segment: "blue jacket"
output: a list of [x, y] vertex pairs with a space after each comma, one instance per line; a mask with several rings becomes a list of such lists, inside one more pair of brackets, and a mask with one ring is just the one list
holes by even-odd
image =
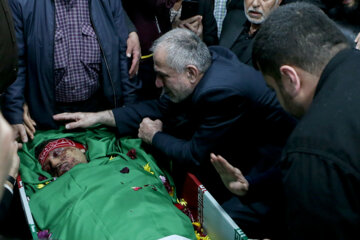
[[[8, 89], [5, 96], [5, 105], [3, 109], [3, 113], [6, 119], [12, 124], [23, 123], [23, 105], [25, 100], [29, 106], [30, 114], [40, 128], [56, 128], [57, 124], [53, 121], [52, 116], [54, 112], [55, 99], [54, 64], [55, 7], [54, 0], [8, 0], [13, 13], [14, 22], [19, 53], [19, 69], [17, 79]], [[102, 57], [101, 68], [102, 66], [102, 74], [100, 78], [100, 82], [104, 97], [104, 105], [111, 107], [118, 107], [134, 99], [136, 85], [129, 80], [128, 73], [128, 65], [126, 55], [126, 42], [128, 34], [128, 30], [126, 25], [121, 1], [117, 0], [89, 0], [90, 18], [101, 47]]]

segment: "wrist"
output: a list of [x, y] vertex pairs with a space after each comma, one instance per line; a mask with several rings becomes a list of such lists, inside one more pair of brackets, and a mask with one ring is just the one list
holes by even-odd
[[109, 126], [114, 127], [116, 126], [115, 121], [114, 115], [112, 111], [113, 110], [105, 110], [107, 111], [103, 111], [99, 116], [98, 122], [100, 122], [102, 124]]

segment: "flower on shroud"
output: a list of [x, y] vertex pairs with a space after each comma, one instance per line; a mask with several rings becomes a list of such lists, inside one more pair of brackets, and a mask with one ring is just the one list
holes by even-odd
[[151, 168], [148, 162], [144, 167], [144, 170], [152, 174], [153, 174], [155, 173], [151, 171]]
[[41, 175], [38, 177], [39, 182], [40, 181], [43, 181], [47, 179], [45, 176]]
[[130, 172], [128, 171], [130, 171], [128, 167], [124, 167], [121, 171], [120, 169], [120, 172], [125, 174], [126, 172], [126, 174]]
[[39, 240], [50, 239], [51, 239], [51, 235], [53, 235], [47, 230], [42, 230], [44, 231], [39, 231], [37, 234]]
[[128, 151], [127, 156], [128, 156], [132, 159], [135, 159], [137, 157], [136, 154], [136, 150], [134, 149], [132, 149]]
[[174, 189], [167, 180], [165, 176], [161, 176], [161, 174], [159, 177], [161, 180], [167, 191], [171, 197], [174, 195]]
[[143, 188], [141, 187], [133, 187], [131, 188], [135, 191], [137, 191]]

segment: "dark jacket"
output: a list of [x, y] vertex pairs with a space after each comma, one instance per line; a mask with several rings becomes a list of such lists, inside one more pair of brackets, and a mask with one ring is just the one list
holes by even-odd
[[199, 5], [198, 14], [203, 16], [202, 22], [203, 26], [203, 40], [208, 46], [213, 45], [217, 45], [218, 43], [217, 30], [217, 26], [215, 18], [213, 12], [214, 14], [214, 0], [199, 0]]
[[[36, 122], [38, 127], [47, 128], [53, 128], [58, 127], [52, 118], [54, 111], [55, 100], [54, 71], [54, 44], [55, 22], [55, 9], [54, 2], [50, 0], [41, 1], [35, 0], [10, 0], [9, 2], [13, 13], [18, 47], [19, 51], [19, 70], [17, 79], [14, 84], [8, 88], [5, 98], [4, 115], [11, 124], [16, 124], [24, 122], [22, 116], [23, 112], [22, 107], [25, 100], [29, 106], [30, 114]], [[89, 0], [90, 18], [101, 47], [102, 57], [101, 68], [102, 66], [102, 73], [100, 80], [103, 98], [103, 104], [109, 107], [118, 107], [127, 102], [131, 102], [134, 96], [134, 84], [128, 79], [128, 70], [126, 54], [125, 55], [128, 32], [124, 17], [124, 12], [120, 1], [110, 0]]]
[[171, 9], [177, 0], [122, 0], [125, 9], [130, 18], [136, 27], [139, 37], [142, 50], [142, 55], [146, 55], [150, 54], [150, 49], [153, 43], [161, 34], [165, 33], [171, 29], [170, 16], [170, 7]]
[[245, 175], [263, 171], [273, 164], [295, 123], [282, 109], [277, 102], [274, 92], [267, 88], [261, 74], [252, 68], [240, 63], [232, 52], [222, 47], [210, 47], [212, 55], [212, 64], [198, 84], [193, 93], [188, 99], [179, 104], [169, 103], [163, 100], [151, 101], [113, 110], [119, 133], [123, 135], [137, 135], [139, 124], [144, 117], [163, 120], [164, 130], [156, 134], [151, 145], [174, 161], [177, 171], [182, 168], [199, 173], [202, 182], [210, 189], [212, 184], [218, 185], [220, 189], [224, 189], [221, 182], [209, 161], [210, 152], [221, 154], [236, 166], [240, 167]]
[[7, 0], [0, 0], [0, 31], [1, 35], [0, 42], [0, 94], [4, 92], [4, 91], [10, 84], [14, 82], [16, 78], [17, 68], [17, 51], [16, 40], [11, 12], [9, 8]]
[[[243, 1], [237, 0], [232, 0], [228, 7], [228, 10], [223, 22], [222, 30], [219, 41], [219, 45], [227, 48], [231, 50], [236, 49], [237, 41], [244, 29], [247, 19], [243, 9]], [[248, 46], [245, 51], [237, 54], [239, 60], [244, 63], [252, 66], [252, 51], [253, 41], [251, 40]]]
[[360, 51], [347, 49], [337, 54], [324, 69], [317, 87], [313, 101], [309, 109], [292, 133], [285, 147], [282, 165], [284, 175], [283, 180], [285, 189], [288, 229], [290, 234], [287, 239], [353, 239], [358, 232], [360, 224], [360, 151], [359, 143], [360, 135], [360, 97], [359, 93], [360, 89]]

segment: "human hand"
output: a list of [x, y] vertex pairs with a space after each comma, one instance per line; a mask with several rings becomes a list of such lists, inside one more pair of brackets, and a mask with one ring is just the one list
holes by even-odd
[[211, 153], [210, 158], [211, 162], [220, 176], [224, 184], [228, 189], [228, 190], [237, 195], [242, 196], [246, 195], [246, 192], [247, 194], [249, 188], [249, 184], [239, 169], [234, 167], [226, 160], [221, 156], [219, 155], [216, 156], [215, 154]]
[[360, 50], [360, 32], [355, 39], [356, 47], [355, 48]]
[[20, 140], [23, 143], [27, 143], [28, 141], [28, 136], [27, 134], [25, 125], [22, 123], [20, 124], [12, 124], [11, 126], [13, 130], [15, 138], [16, 139]]
[[195, 34], [201, 38], [202, 38], [203, 32], [202, 16], [201, 15], [197, 15], [190, 18], [184, 20], [179, 23], [179, 27], [182, 28], [188, 29], [195, 33]]
[[139, 35], [135, 32], [130, 32], [127, 41], [127, 47], [126, 54], [128, 58], [132, 57], [132, 61], [131, 66], [129, 72], [129, 77], [132, 78], [138, 73], [140, 60], [141, 55], [141, 51], [140, 42], [138, 36]]
[[96, 113], [90, 112], [83, 112], [69, 113], [65, 113], [57, 114], [53, 116], [54, 120], [59, 121], [70, 121], [70, 123], [67, 123], [65, 126], [66, 129], [82, 128], [86, 128], [92, 126], [96, 124], [103, 124], [109, 126], [115, 126], [115, 119], [112, 111], [110, 110], [105, 110], [107, 111], [97, 112]]
[[19, 147], [17, 142], [15, 141], [13, 141], [11, 147], [10, 152], [11, 150], [11, 163], [9, 172], [8, 176], [9, 175], [16, 179], [16, 176], [17, 178], [20, 163], [20, 159], [17, 153], [17, 151]]
[[36, 131], [35, 129], [36, 123], [31, 117], [29, 111], [27, 104], [25, 103], [23, 107], [24, 110], [23, 117], [24, 124], [25, 130], [28, 136], [32, 139], [34, 138], [34, 135]]
[[149, 118], [144, 118], [140, 124], [140, 126], [138, 132], [138, 137], [142, 139], [145, 142], [149, 144], [151, 144], [154, 136], [157, 132], [162, 131], [162, 127], [163, 125], [162, 121], [158, 119], [154, 121]]
[[[12, 165], [13, 155], [14, 157], [14, 151], [16, 154], [16, 146], [14, 143], [15, 137], [12, 129], [5, 119], [3, 117], [1, 113], [0, 116], [0, 181], [1, 187], [5, 181], [6, 177], [7, 176]], [[0, 188], [0, 200], [2, 191], [3, 188]]]

